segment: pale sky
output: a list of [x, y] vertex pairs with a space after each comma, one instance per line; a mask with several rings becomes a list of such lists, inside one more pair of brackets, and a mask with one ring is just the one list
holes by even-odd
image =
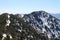
[[23, 13], [23, 14], [27, 13], [31, 13], [33, 11], [38, 11], [42, 10], [47, 12], [50, 13], [60, 13], [60, 0], [0, 0], [0, 13], [6, 13], [4, 12], [11, 13]]

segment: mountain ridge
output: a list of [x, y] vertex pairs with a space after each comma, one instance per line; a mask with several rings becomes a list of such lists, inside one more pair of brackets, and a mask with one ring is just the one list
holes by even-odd
[[36, 11], [34, 12], [33, 12], [29, 14], [24, 14], [24, 16], [21, 16], [21, 14], [16, 14], [16, 15], [5, 13], [1, 15], [0, 16], [0, 40], [60, 40], [60, 20], [51, 15], [44, 11]]

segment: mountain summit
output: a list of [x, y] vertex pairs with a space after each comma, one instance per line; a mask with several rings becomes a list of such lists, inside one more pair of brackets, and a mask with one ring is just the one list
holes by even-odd
[[24, 18], [25, 22], [26, 22], [34, 28], [37, 32], [39, 35], [40, 33], [45, 34], [42, 36], [47, 36], [50, 40], [50, 38], [59, 39], [60, 35], [60, 20], [59, 20], [48, 13], [44, 11], [35, 11], [37, 12], [32, 12], [32, 13], [24, 16]]
[[23, 18], [21, 15], [22, 14], [16, 14], [16, 15], [5, 13], [1, 15], [0, 16], [0, 40], [60, 40], [60, 20], [56, 18], [48, 13], [44, 11], [37, 11], [33, 12], [29, 14], [24, 14]]

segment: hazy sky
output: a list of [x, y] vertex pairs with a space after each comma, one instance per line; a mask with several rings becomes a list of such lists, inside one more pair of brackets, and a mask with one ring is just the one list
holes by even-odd
[[60, 0], [0, 0], [0, 13], [8, 12], [9, 13], [29, 13], [33, 11], [36, 11], [43, 10], [50, 13], [60, 13]]

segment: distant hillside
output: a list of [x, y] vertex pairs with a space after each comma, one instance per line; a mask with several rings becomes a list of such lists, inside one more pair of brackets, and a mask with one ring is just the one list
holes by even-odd
[[56, 18], [60, 19], [60, 14], [51, 14], [51, 15], [56, 17]]

